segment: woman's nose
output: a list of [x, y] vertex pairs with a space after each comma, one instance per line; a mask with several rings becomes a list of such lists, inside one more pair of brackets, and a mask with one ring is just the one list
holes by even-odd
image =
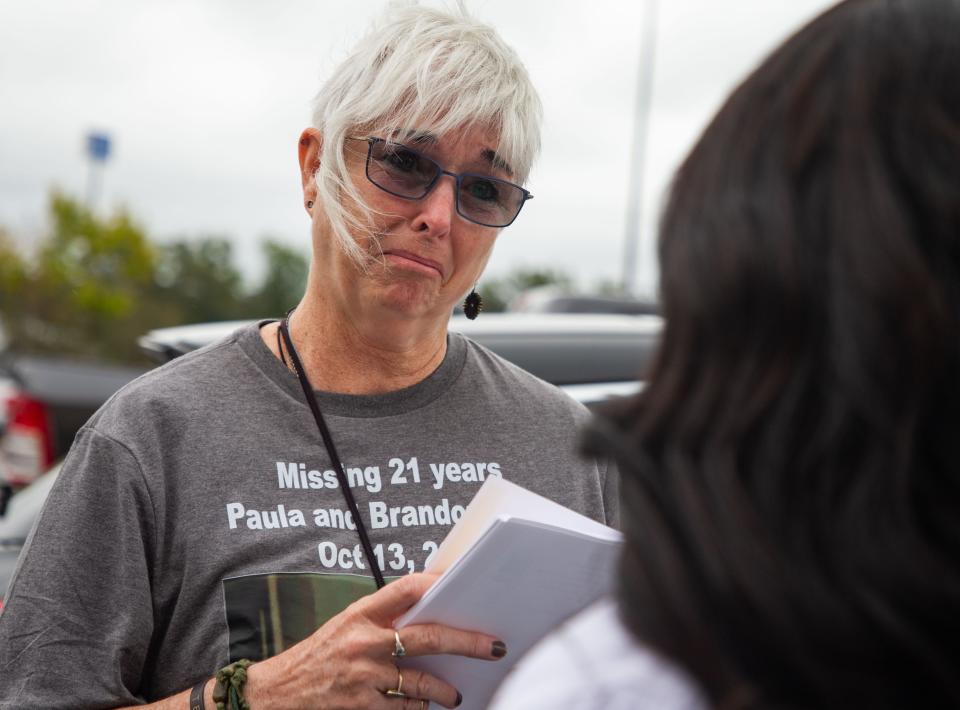
[[413, 226], [416, 231], [434, 233], [438, 236], [442, 236], [449, 232], [456, 210], [455, 200], [456, 180], [448, 175], [441, 175], [431, 191], [423, 198], [417, 202], [419, 210], [415, 218]]

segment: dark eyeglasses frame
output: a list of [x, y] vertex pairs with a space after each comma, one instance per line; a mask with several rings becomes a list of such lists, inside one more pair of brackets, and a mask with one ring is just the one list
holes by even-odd
[[[383, 191], [401, 199], [412, 201], [420, 200], [426, 197], [433, 189], [443, 175], [447, 175], [455, 179], [455, 207], [458, 214], [467, 221], [486, 227], [503, 228], [512, 224], [520, 213], [525, 202], [534, 197], [529, 191], [520, 186], [505, 180], [481, 173], [456, 173], [446, 170], [436, 161], [420, 152], [401, 143], [395, 143], [379, 137], [355, 137], [347, 136], [345, 140], [365, 141], [368, 145], [365, 172], [367, 178], [370, 182]], [[378, 143], [393, 143], [402, 147], [436, 166], [437, 174], [426, 186], [422, 194], [416, 197], [398, 193], [386, 188], [374, 180], [370, 174], [370, 164], [373, 148]], [[511, 186], [521, 191], [523, 195], [523, 199], [510, 221], [504, 224], [490, 224], [479, 221], [464, 214], [460, 206], [460, 196], [461, 182], [464, 177], [476, 177]]]

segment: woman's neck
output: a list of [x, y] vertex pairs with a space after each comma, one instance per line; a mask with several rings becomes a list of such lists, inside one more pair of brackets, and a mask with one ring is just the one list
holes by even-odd
[[[446, 353], [446, 323], [429, 324], [400, 317], [362, 320], [346, 318], [332, 308], [304, 299], [290, 317], [290, 335], [309, 379], [314, 389], [350, 394], [375, 394], [395, 391], [419, 383], [439, 367]], [[270, 324], [261, 329], [261, 337], [276, 357], [280, 356], [277, 347], [277, 324]], [[284, 343], [283, 350], [288, 364], [292, 361]]]

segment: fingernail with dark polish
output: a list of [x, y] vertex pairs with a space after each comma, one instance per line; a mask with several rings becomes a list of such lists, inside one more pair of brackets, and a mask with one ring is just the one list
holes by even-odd
[[457, 692], [457, 697], [455, 702], [454, 707], [458, 707], [461, 705], [463, 698], [462, 699], [462, 695], [458, 690]]
[[496, 658], [502, 658], [507, 654], [507, 650], [506, 645], [500, 640], [493, 642], [491, 654]]

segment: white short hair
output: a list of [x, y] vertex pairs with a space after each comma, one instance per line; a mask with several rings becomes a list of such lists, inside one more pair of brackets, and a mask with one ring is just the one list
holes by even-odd
[[[489, 129], [499, 142], [493, 149], [513, 168], [515, 181], [523, 185], [540, 148], [541, 102], [519, 57], [491, 27], [469, 16], [462, 2], [451, 12], [410, 4], [391, 4], [322, 87], [314, 101], [313, 126], [320, 131], [323, 141], [320, 165], [314, 177], [318, 190], [317, 197], [343, 250], [363, 266], [366, 256], [350, 233], [366, 233], [372, 211], [362, 198], [347, 171], [344, 148], [346, 138], [376, 131], [383, 138], [414, 131], [442, 136], [455, 129], [477, 127]], [[347, 199], [357, 207], [351, 210], [344, 204]]]

